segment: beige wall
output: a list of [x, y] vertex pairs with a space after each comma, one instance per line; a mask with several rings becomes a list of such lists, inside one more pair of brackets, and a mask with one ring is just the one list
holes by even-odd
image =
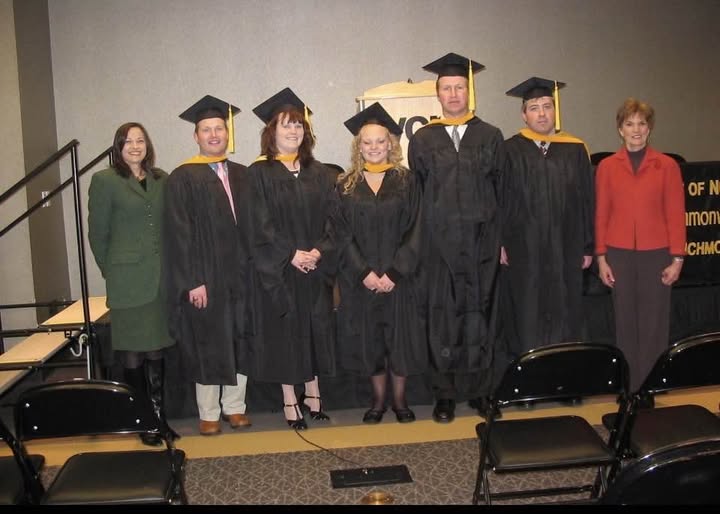
[[[24, 176], [24, 157], [22, 139], [17, 61], [13, 9], [13, 0], [0, 0], [0, 82], [0, 110], [3, 122], [0, 126], [0, 141], [2, 141], [2, 159], [3, 165], [0, 169], [0, 193], [4, 191]], [[0, 239], [0, 304], [34, 302], [33, 281], [29, 237], [28, 222], [24, 221]], [[0, 228], [4, 228], [28, 207], [24, 191], [19, 191], [0, 207]], [[26, 328], [35, 326], [37, 321], [32, 309], [2, 311], [2, 323], [4, 329]], [[5, 343], [6, 349], [19, 339], [7, 339]]]
[[[24, 156], [26, 172], [33, 170], [58, 150], [55, 112], [47, 0], [14, 0], [15, 27], [33, 26], [33, 30], [16, 30], [16, 41]], [[35, 296], [39, 301], [68, 300], [71, 295], [69, 280], [63, 205], [60, 196], [54, 196], [50, 202], [46, 202], [29, 217], [29, 222]], [[34, 205], [42, 199], [42, 191], [53, 191], [60, 183], [60, 165], [54, 162], [29, 182], [25, 191], [28, 205]], [[37, 319], [42, 322], [52, 315], [53, 311], [47, 308], [38, 308]], [[66, 154], [63, 158], [70, 162], [71, 156]]]
[[[377, 85], [411, 78], [416, 81], [432, 78], [420, 67], [449, 51], [459, 52], [488, 66], [476, 76], [478, 114], [510, 135], [520, 129], [519, 101], [505, 96], [504, 91], [532, 75], [566, 81], [561, 109], [565, 128], [587, 140], [592, 152], [614, 150], [618, 145], [613, 112], [629, 94], [651, 101], [659, 115], [652, 143], [662, 150], [684, 154], [690, 160], [718, 160], [716, 117], [720, 111], [719, 80], [716, 52], [720, 44], [720, 3], [716, 0], [480, 0], [364, 0], [216, 0], [212, 2], [182, 0], [52, 0], [49, 5], [58, 141], [61, 146], [74, 137], [81, 141], [80, 160], [83, 164], [109, 145], [116, 126], [133, 119], [145, 123], [156, 146], [160, 166], [169, 170], [196, 151], [189, 126], [176, 116], [206, 92], [233, 102], [244, 111], [237, 117], [237, 160], [247, 164], [257, 155], [260, 123], [251, 112], [252, 107], [285, 86], [290, 86], [315, 110], [314, 123], [318, 137], [317, 158], [346, 165], [350, 137], [341, 123], [355, 112], [354, 97]], [[91, 293], [102, 293], [104, 286], [93, 263], [90, 277]], [[65, 199], [67, 233], [72, 233], [71, 200]], [[76, 273], [74, 242], [68, 244], [71, 273]], [[73, 276], [74, 296], [78, 295], [78, 279]]]

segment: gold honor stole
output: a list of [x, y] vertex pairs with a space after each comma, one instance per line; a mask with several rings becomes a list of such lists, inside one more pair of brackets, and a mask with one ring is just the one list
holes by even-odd
[[380, 164], [364, 163], [364, 170], [370, 173], [383, 173], [392, 168], [393, 168], [393, 164]]
[[544, 141], [552, 143], [578, 143], [583, 145], [589, 157], [590, 153], [589, 150], [585, 142], [578, 138], [564, 131], [561, 131], [554, 134], [545, 135], [539, 134], [527, 128], [522, 128], [519, 133], [524, 137], [536, 141]]
[[215, 163], [227, 160], [227, 156], [225, 155], [218, 157], [212, 157], [200, 155], [196, 155], [181, 164], [206, 164]]
[[430, 125], [439, 124], [452, 126], [453, 125], [461, 125], [465, 124], [469, 121], [474, 117], [474, 113], [472, 111], [462, 117], [458, 118], [441, 118], [432, 120], [427, 124]]
[[[298, 156], [297, 152], [292, 154], [278, 154], [274, 160], [285, 162], [296, 162]], [[268, 160], [267, 156], [263, 154], [256, 158], [254, 162], [264, 161]]]

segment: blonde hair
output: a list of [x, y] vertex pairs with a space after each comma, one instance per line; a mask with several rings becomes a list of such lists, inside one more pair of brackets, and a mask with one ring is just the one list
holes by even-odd
[[[363, 172], [365, 161], [360, 150], [360, 142], [361, 138], [359, 134], [353, 138], [351, 145], [351, 158], [350, 167], [338, 177], [338, 184], [343, 184], [342, 194], [348, 195], [352, 193], [357, 185], [364, 180]], [[398, 170], [399, 176], [404, 180], [409, 170], [401, 164], [403, 157], [398, 135], [391, 134], [388, 130], [389, 139], [391, 143], [391, 149], [388, 154], [388, 163]]]

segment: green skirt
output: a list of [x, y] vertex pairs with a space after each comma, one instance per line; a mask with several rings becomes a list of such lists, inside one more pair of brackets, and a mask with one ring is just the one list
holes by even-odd
[[152, 302], [138, 307], [119, 309], [111, 309], [110, 314], [112, 346], [113, 350], [143, 352], [158, 350], [174, 344], [168, 332], [165, 303], [158, 294]]

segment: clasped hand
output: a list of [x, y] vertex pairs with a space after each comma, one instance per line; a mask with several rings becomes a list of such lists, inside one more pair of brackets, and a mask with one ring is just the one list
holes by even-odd
[[208, 301], [206, 286], [204, 284], [200, 286], [189, 291], [188, 296], [189, 301], [195, 308], [199, 309], [203, 309], [207, 307]]
[[305, 274], [316, 269], [317, 264], [321, 257], [321, 253], [317, 249], [313, 248], [311, 251], [296, 250], [296, 251], [291, 262], [292, 265], [300, 271]]
[[379, 293], [389, 293], [394, 289], [395, 283], [385, 273], [382, 277], [378, 277], [374, 271], [371, 271], [365, 278], [363, 281], [363, 285], [372, 292]]

